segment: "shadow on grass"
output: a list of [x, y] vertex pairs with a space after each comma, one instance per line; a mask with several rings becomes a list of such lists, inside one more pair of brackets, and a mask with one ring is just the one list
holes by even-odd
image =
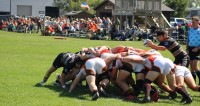
[[108, 86], [106, 89], [105, 88], [108, 97], [105, 98], [112, 98], [124, 101], [125, 102], [131, 102], [140, 104], [144, 104], [140, 101], [141, 97], [135, 98], [137, 99], [127, 100], [125, 97], [125, 95], [124, 97], [120, 89], [117, 87], [113, 85]]
[[47, 88], [54, 91], [55, 92], [62, 92], [63, 90], [63, 89], [57, 86], [53, 85], [41, 85], [38, 83], [34, 86], [37, 87], [44, 88], [42, 87]]
[[[82, 86], [78, 86], [70, 93], [68, 92], [70, 85], [66, 85], [67, 89], [63, 89], [60, 87], [53, 85], [54, 84], [46, 85], [42, 86], [38, 84], [36, 84], [35, 87], [44, 87], [49, 89], [55, 92], [60, 92], [59, 97], [63, 97], [76, 98], [80, 100], [84, 100], [91, 101], [91, 93], [87, 85], [86, 87], [84, 83]], [[131, 100], [127, 100], [122, 94], [120, 89], [115, 86], [111, 85], [109, 85], [105, 90], [107, 94], [107, 97], [103, 97], [100, 92], [100, 98], [106, 99], [107, 98], [112, 98], [126, 102], [131, 102], [140, 104], [144, 104], [146, 103], [142, 103], [141, 100], [142, 100], [144, 96], [143, 92], [137, 99]], [[181, 99], [181, 96], [176, 96], [178, 97], [174, 100], [169, 100], [167, 96], [161, 94], [159, 98], [161, 100], [156, 103], [161, 103], [174, 104], [174, 102], [181, 102], [177, 100]]]
[[43, 87], [39, 84], [41, 83], [38, 83], [33, 86], [37, 87]]
[[89, 87], [84, 86], [80, 86], [75, 88], [72, 92], [69, 93], [68, 91], [70, 86], [68, 86], [68, 89], [59, 94], [61, 95], [58, 96], [63, 97], [67, 97], [76, 98], [82, 100], [91, 100], [88, 98], [88, 94], [90, 94], [90, 92], [88, 88]]
[[38, 87], [43, 88], [41, 87], [47, 88], [55, 92], [59, 92], [59, 94], [60, 92], [59, 97], [65, 97], [76, 98], [82, 100], [88, 100], [88, 94], [90, 94], [90, 92], [88, 88], [89, 87], [83, 86], [84, 85], [78, 87], [78, 86], [73, 90], [74, 91], [70, 93], [68, 92], [70, 85], [66, 85], [66, 87], [68, 88], [64, 89], [58, 86], [53, 85], [55, 84], [43, 85], [43, 86], [38, 83], [34, 85], [34, 87]]

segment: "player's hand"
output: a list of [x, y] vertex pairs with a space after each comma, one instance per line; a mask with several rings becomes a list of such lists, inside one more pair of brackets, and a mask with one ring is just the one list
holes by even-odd
[[150, 39], [147, 44], [149, 45], [147, 46], [151, 46], [150, 47], [154, 44]]
[[121, 58], [122, 57], [121, 54], [118, 53], [116, 56], [116, 58]]
[[118, 59], [122, 61], [123, 61], [123, 57], [121, 56], [116, 59]]

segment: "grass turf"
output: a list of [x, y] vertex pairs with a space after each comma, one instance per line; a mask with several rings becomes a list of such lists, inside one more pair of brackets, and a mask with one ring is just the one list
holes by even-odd
[[[177, 105], [182, 105], [178, 102], [181, 100], [180, 96], [175, 100], [168, 100], [164, 99], [167, 94], [161, 94], [161, 99], [156, 103], [152, 103], [142, 104], [137, 102], [131, 101], [127, 101], [123, 100], [120, 96], [120, 90], [113, 86], [109, 86], [107, 90], [109, 97], [107, 98], [100, 97], [97, 101], [91, 101], [91, 97], [89, 89], [86, 87], [77, 87], [70, 95], [67, 91], [57, 87], [52, 84], [55, 79], [55, 73], [53, 73], [45, 85], [46, 86], [40, 87], [36, 84], [41, 81], [46, 71], [51, 65], [54, 59], [60, 52], [64, 52], [68, 51], [73, 52], [79, 51], [83, 47], [91, 47], [105, 45], [112, 47], [119, 45], [132, 46], [137, 48], [146, 49], [150, 49], [143, 46], [141, 41], [102, 41], [83, 39], [74, 38], [60, 39], [55, 39], [54, 40], [55, 36], [40, 36], [37, 34], [32, 34], [14, 33], [10, 32], [0, 31], [0, 83], [0, 106], [39, 106], [37, 105], [46, 106], [84, 106], [92, 106], [96, 105], [103, 106], [128, 106], [137, 105], [135, 106], [144, 105], [154, 105], [158, 106], [163, 105], [170, 105], [168, 106]], [[190, 94], [194, 100], [192, 104], [196, 106], [200, 103], [199, 92], [194, 92], [189, 89]], [[161, 52], [164, 56], [169, 58], [173, 60], [173, 56], [167, 51]], [[56, 72], [61, 73], [62, 69], [60, 69]]]

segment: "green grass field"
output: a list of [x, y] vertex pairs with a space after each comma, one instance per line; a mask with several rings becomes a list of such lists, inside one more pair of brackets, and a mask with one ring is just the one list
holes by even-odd
[[[144, 49], [149, 49], [142, 45], [142, 41], [100, 41], [84, 39], [73, 38], [61, 39], [55, 39], [54, 40], [55, 36], [41, 36], [37, 34], [29, 34], [15, 33], [0, 31], [0, 83], [0, 106], [92, 106], [96, 105], [101, 106], [130, 106], [137, 105], [135, 106], [144, 105], [153, 105], [158, 106], [163, 105], [167, 106], [176, 105], [182, 105], [178, 102], [181, 100], [180, 96], [175, 100], [171, 100], [164, 99], [165, 94], [161, 94], [161, 98], [158, 103], [153, 103], [143, 104], [131, 101], [126, 101], [119, 97], [120, 91], [116, 87], [110, 86], [108, 87], [107, 92], [109, 96], [108, 98], [101, 97], [96, 101], [91, 101], [91, 97], [89, 89], [85, 87], [77, 88], [70, 94], [67, 91], [57, 87], [52, 84], [55, 79], [55, 72], [52, 75], [45, 85], [46, 86], [40, 87], [35, 85], [42, 80], [44, 75], [46, 71], [51, 65], [54, 59], [60, 52], [64, 52], [69, 51], [74, 52], [78, 51], [83, 47], [92, 47], [96, 46], [107, 45], [113, 47], [119, 45], [133, 46], [134, 47]], [[194, 101], [191, 105], [198, 106], [200, 102], [200, 92], [194, 92], [188, 89]], [[167, 51], [161, 53], [166, 57], [170, 57], [173, 61], [173, 56]], [[62, 69], [60, 69], [56, 72], [61, 73]]]

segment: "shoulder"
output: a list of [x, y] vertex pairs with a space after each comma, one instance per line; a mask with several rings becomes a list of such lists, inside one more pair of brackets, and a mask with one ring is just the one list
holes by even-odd
[[168, 37], [170, 38], [167, 38], [166, 42], [175, 42], [177, 40], [172, 39], [174, 38]]

